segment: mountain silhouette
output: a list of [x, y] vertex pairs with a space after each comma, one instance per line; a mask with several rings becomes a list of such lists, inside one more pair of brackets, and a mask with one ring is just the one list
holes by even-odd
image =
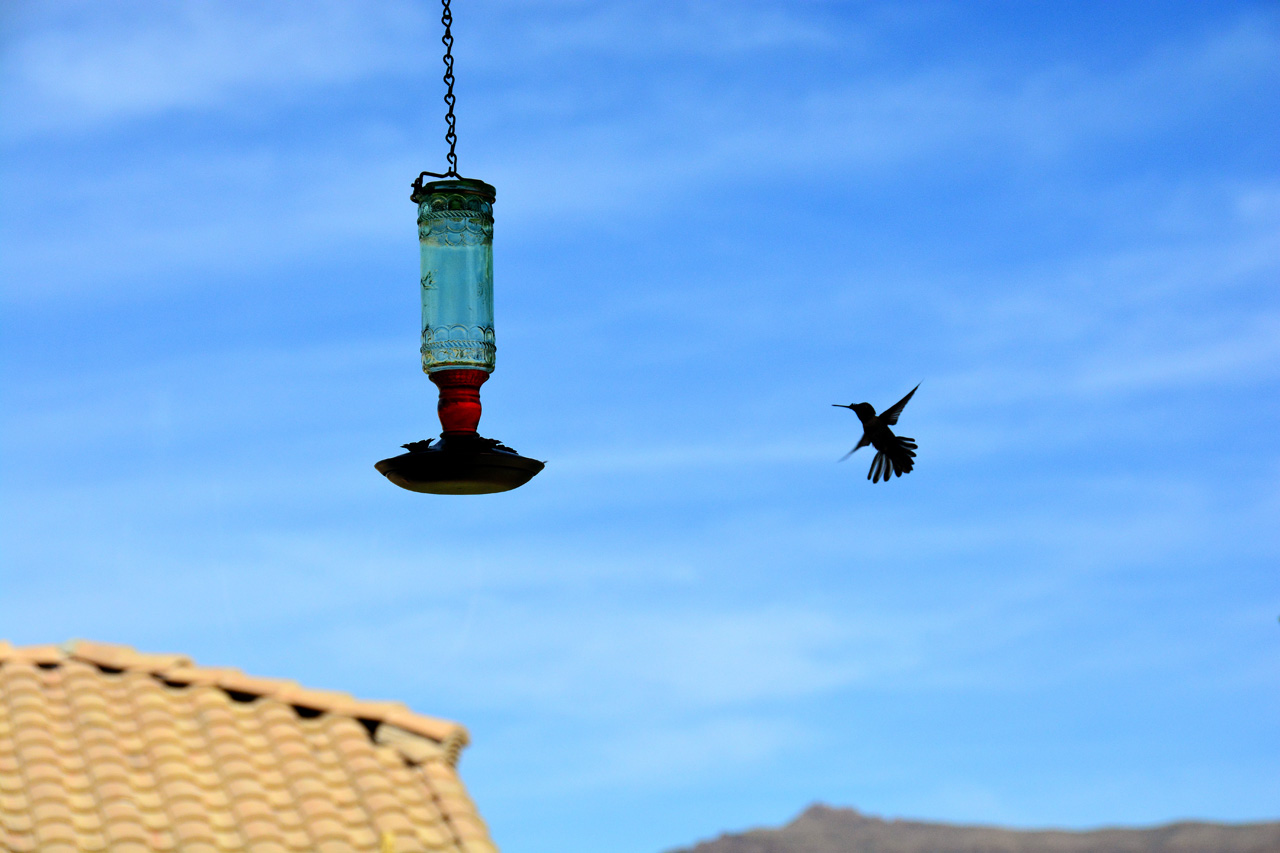
[[935, 823], [870, 817], [848, 808], [834, 808], [816, 803], [783, 828], [754, 830], [727, 835], [668, 853], [1280, 853], [1280, 821], [1240, 824], [1186, 821], [1145, 828], [1106, 828], [1080, 831], [1043, 829], [1021, 830], [990, 826]]

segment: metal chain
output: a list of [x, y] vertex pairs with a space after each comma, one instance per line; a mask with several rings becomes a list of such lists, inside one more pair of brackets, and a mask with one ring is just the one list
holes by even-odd
[[451, 31], [452, 17], [449, 0], [442, 0], [443, 7], [441, 21], [444, 26], [442, 41], [445, 47], [444, 59], [445, 71], [442, 79], [446, 84], [446, 93], [444, 99], [447, 106], [446, 118], [447, 130], [445, 138], [449, 145], [447, 157], [449, 168], [445, 173], [422, 172], [415, 181], [413, 185], [415, 192], [422, 189], [422, 181], [424, 177], [448, 178], [461, 178], [457, 170], [456, 143], [457, 139], [454, 109], [456, 102], [456, 97], [453, 90], [455, 79], [453, 68], [452, 48], [454, 41]]
[[457, 158], [455, 150], [457, 137], [454, 110], [456, 99], [453, 91], [454, 81], [452, 49], [454, 40], [451, 31], [452, 17], [450, 7], [450, 0], [442, 0], [443, 8], [441, 21], [445, 28], [442, 41], [445, 47], [444, 61], [445, 71], [443, 78], [447, 88], [444, 100], [448, 107], [446, 117], [448, 128], [445, 139], [449, 144], [448, 162], [450, 166], [447, 174], [457, 177]]

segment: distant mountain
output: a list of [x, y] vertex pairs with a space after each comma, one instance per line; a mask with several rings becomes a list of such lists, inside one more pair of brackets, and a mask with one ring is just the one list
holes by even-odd
[[1083, 831], [1047, 830], [1017, 830], [994, 827], [883, 819], [865, 816], [852, 809], [837, 809], [818, 804], [809, 808], [791, 823], [779, 829], [758, 829], [736, 834], [730, 834], [670, 853], [1280, 853], [1280, 821], [1248, 824], [1181, 822], [1141, 829], [1111, 828]]

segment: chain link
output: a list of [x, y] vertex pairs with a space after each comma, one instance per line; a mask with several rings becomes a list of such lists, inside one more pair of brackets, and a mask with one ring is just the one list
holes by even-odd
[[445, 72], [442, 78], [446, 85], [444, 100], [447, 106], [446, 118], [447, 128], [445, 138], [449, 145], [447, 157], [449, 167], [446, 173], [422, 172], [415, 181], [413, 187], [416, 192], [422, 189], [423, 177], [446, 178], [461, 178], [457, 170], [456, 140], [457, 142], [455, 110], [456, 98], [453, 91], [455, 79], [453, 68], [454, 64], [452, 53], [454, 38], [451, 31], [452, 17], [449, 0], [442, 0], [442, 13], [441, 22], [444, 26], [444, 33], [441, 40], [445, 48], [444, 58]]
[[456, 99], [453, 91], [454, 81], [452, 48], [454, 40], [451, 31], [452, 17], [450, 7], [450, 0], [442, 0], [443, 6], [441, 21], [445, 29], [441, 40], [445, 47], [444, 61], [445, 69], [443, 80], [446, 84], [447, 90], [444, 99], [448, 107], [446, 117], [448, 128], [445, 139], [449, 144], [449, 152], [447, 156], [449, 167], [447, 174], [457, 177], [457, 158], [455, 150], [457, 137], [454, 110]]

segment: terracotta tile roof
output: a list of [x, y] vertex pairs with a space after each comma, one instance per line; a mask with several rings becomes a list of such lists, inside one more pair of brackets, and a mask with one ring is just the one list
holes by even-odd
[[61, 646], [15, 646], [0, 640], [0, 849], [17, 853], [180, 851], [184, 853], [318, 851], [322, 853], [440, 851], [447, 853], [495, 853], [496, 849], [454, 769], [469, 735], [459, 724], [417, 714], [400, 703], [359, 701], [346, 694], [305, 689], [292, 682], [251, 677], [233, 669], [202, 668], [181, 654], [142, 654], [130, 648], [80, 641]]

